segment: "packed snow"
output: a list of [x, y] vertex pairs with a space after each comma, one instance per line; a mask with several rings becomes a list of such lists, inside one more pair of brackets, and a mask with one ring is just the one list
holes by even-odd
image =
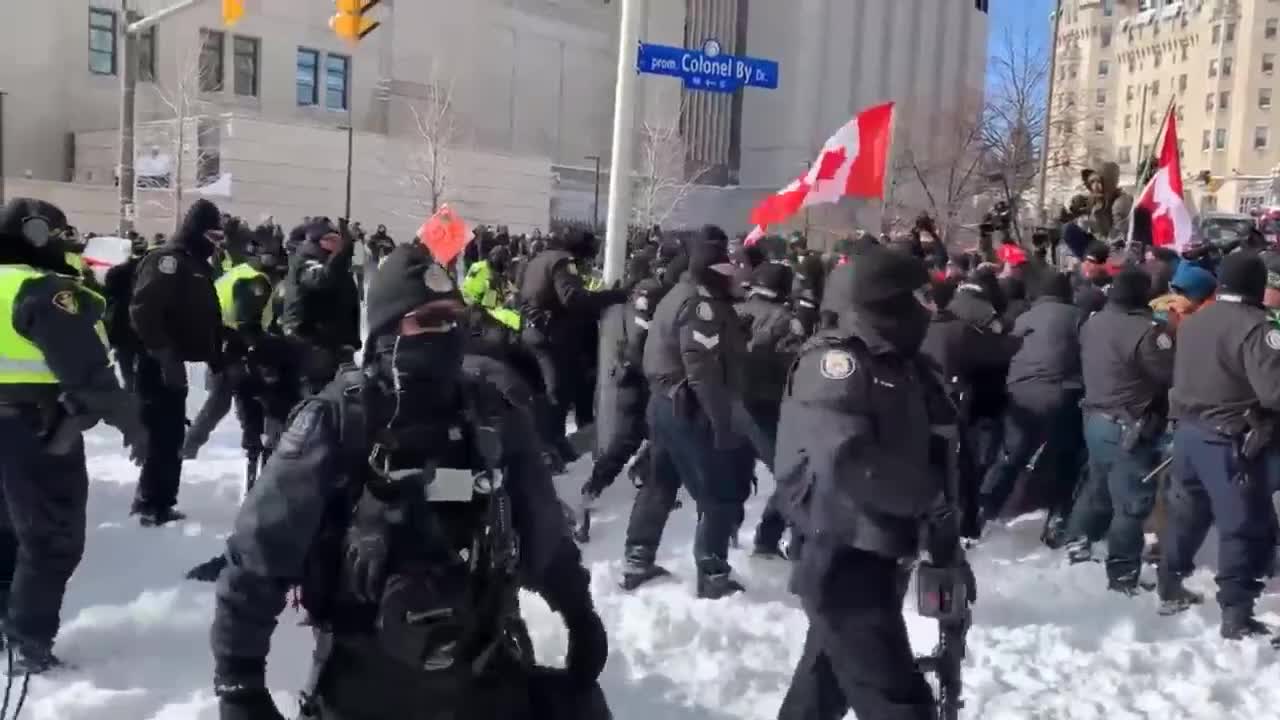
[[[1174, 618], [1158, 617], [1154, 595], [1128, 599], [1106, 592], [1101, 564], [1072, 565], [1038, 544], [1040, 519], [1029, 515], [996, 530], [970, 555], [980, 587], [964, 673], [966, 706], [963, 717], [988, 720], [1186, 718], [1280, 718], [1280, 663], [1264, 638], [1231, 644], [1218, 638], [1211, 568], [1201, 569], [1187, 584], [1211, 598], [1206, 605]], [[213, 605], [212, 585], [182, 580], [187, 569], [219, 552], [232, 525], [242, 490], [244, 466], [235, 419], [228, 417], [198, 460], [186, 463], [179, 506], [190, 518], [171, 527], [144, 529], [128, 516], [137, 471], [124, 456], [117, 433], [101, 427], [87, 434], [90, 486], [87, 551], [68, 591], [57, 652], [75, 668], [32, 680], [22, 717], [37, 720], [211, 720], [217, 716], [207, 638]], [[627, 594], [617, 588], [622, 539], [633, 490], [624, 476], [604, 495], [585, 554], [591, 568], [595, 600], [610, 634], [611, 654], [602, 682], [618, 720], [774, 719], [800, 652], [807, 624], [795, 598], [786, 592], [787, 562], [749, 558], [746, 549], [733, 551], [732, 562], [749, 590], [744, 595], [713, 602], [692, 599], [694, 514], [688, 502], [672, 516], [659, 558], [676, 576]], [[310, 634], [290, 608], [274, 637], [267, 678], [286, 715], [296, 708], [294, 694], [309, 670]], [[541, 662], [557, 665], [563, 661], [566, 634], [560, 621], [537, 596], [525, 595], [522, 603]], [[937, 636], [936, 624], [908, 612], [911, 640], [919, 652], [929, 651]], [[745, 549], [771, 483], [762, 468], [761, 495], [752, 498], [741, 537]], [[558, 484], [563, 497], [574, 498], [591, 461], [583, 459]], [[1265, 595], [1259, 607], [1260, 619], [1280, 624], [1280, 598]], [[192, 372], [191, 415], [203, 398], [203, 372]], [[1200, 559], [1211, 564], [1215, 550], [1211, 542]]]

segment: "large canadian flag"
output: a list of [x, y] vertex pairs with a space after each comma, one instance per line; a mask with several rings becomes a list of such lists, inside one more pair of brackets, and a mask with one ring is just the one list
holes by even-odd
[[1136, 206], [1147, 209], [1151, 213], [1152, 241], [1155, 246], [1167, 246], [1179, 251], [1183, 250], [1192, 238], [1193, 221], [1184, 200], [1175, 114], [1170, 112], [1167, 116], [1164, 138], [1158, 160], [1158, 169], [1139, 196]]
[[890, 102], [864, 110], [836, 132], [826, 143], [807, 173], [764, 200], [752, 210], [751, 219], [761, 233], [769, 225], [785, 222], [804, 207], [837, 202], [843, 197], [882, 198], [890, 143], [894, 103]]

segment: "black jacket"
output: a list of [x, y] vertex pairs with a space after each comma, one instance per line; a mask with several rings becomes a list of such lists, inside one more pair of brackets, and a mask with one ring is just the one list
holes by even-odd
[[179, 235], [168, 244], [150, 252], [142, 259], [137, 268], [130, 305], [132, 326], [147, 352], [158, 358], [220, 364], [221, 315], [210, 267], [205, 261], [194, 256], [182, 244]]
[[524, 340], [535, 345], [544, 344], [573, 343], [576, 350], [580, 332], [585, 324], [597, 321], [603, 308], [626, 301], [627, 293], [623, 290], [588, 291], [584, 285], [572, 255], [564, 250], [553, 249], [542, 252], [530, 260], [524, 269], [519, 292], [519, 303], [524, 325]]
[[982, 299], [961, 290], [947, 308], [938, 312], [931, 324], [920, 352], [930, 358], [947, 379], [958, 384], [956, 389], [967, 393], [967, 408], [970, 419], [999, 417], [1004, 410], [1006, 393], [1005, 382], [1011, 360], [1021, 345], [1021, 339], [1011, 336], [991, 305]]
[[750, 293], [747, 299], [737, 304], [736, 309], [742, 321], [747, 338], [746, 353], [743, 359], [743, 400], [749, 406], [758, 405], [771, 406], [776, 409], [784, 392], [787, 373], [794, 358], [807, 336], [804, 326], [785, 302], [770, 299]]
[[1022, 383], [1031, 383], [1077, 390], [1082, 387], [1079, 330], [1084, 318], [1082, 310], [1055, 297], [1041, 297], [1016, 321], [1012, 334], [1023, 342], [1011, 361], [1007, 378], [1009, 388]]
[[338, 253], [329, 253], [313, 241], [303, 241], [290, 260], [285, 286], [284, 308], [280, 320], [281, 328], [285, 335], [295, 337], [325, 349], [336, 350], [345, 346], [354, 349], [361, 348], [360, 325], [360, 295], [351, 271], [351, 249]]
[[1173, 335], [1164, 324], [1154, 321], [1151, 309], [1127, 310], [1110, 303], [1084, 323], [1081, 333], [1082, 366], [1085, 391], [1082, 408], [1136, 421], [1152, 409], [1163, 411], [1167, 393], [1172, 382], [1175, 357]]
[[104, 323], [106, 327], [108, 339], [112, 347], [136, 352], [142, 349], [141, 341], [133, 329], [130, 319], [130, 308], [136, 271], [141, 260], [141, 256], [129, 258], [124, 262], [109, 269], [106, 275], [103, 292], [107, 305]]

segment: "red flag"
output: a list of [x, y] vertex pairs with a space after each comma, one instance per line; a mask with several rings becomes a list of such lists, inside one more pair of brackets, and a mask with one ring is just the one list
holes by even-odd
[[1180, 251], [1191, 241], [1193, 229], [1192, 218], [1184, 200], [1175, 114], [1170, 112], [1167, 116], [1164, 138], [1158, 161], [1158, 169], [1140, 195], [1135, 207], [1143, 207], [1151, 213], [1152, 239], [1155, 246], [1167, 246]]
[[442, 265], [447, 265], [459, 254], [469, 241], [465, 222], [454, 214], [447, 204], [441, 206], [438, 211], [424, 222], [418, 231], [417, 238], [431, 253], [433, 258]]
[[759, 240], [765, 236], [765, 232], [764, 228], [760, 226], [756, 226], [744, 239], [744, 246], [749, 247], [754, 246]]
[[752, 212], [750, 221], [761, 227], [784, 222], [804, 207], [837, 202], [843, 197], [882, 198], [889, 149], [894, 104], [890, 102], [862, 111], [829, 139], [807, 173], [763, 201]]

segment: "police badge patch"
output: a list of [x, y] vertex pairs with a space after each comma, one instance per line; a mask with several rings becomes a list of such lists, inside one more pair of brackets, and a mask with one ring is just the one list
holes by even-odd
[[1280, 350], [1280, 330], [1274, 329], [1268, 331], [1265, 337], [1266, 344], [1273, 350]]
[[1164, 350], [1170, 350], [1173, 346], [1172, 339], [1167, 334], [1161, 333], [1156, 337], [1156, 344], [1159, 349]]
[[988, 329], [991, 333], [998, 334], [1003, 333], [1004, 329], [1002, 323], [999, 319], [994, 319], [989, 323]]
[[52, 298], [52, 304], [62, 311], [72, 315], [78, 314], [79, 309], [78, 305], [78, 301], [74, 293], [69, 290], [64, 290], [56, 293]]
[[714, 310], [710, 304], [705, 302], [700, 302], [695, 310], [698, 318], [704, 321], [711, 322], [715, 317]]
[[635, 299], [634, 305], [635, 309], [642, 312], [647, 311], [649, 307], [649, 301], [647, 296], [640, 296]]
[[447, 293], [451, 292], [455, 289], [452, 281], [445, 270], [439, 264], [432, 264], [424, 273], [423, 278], [425, 286], [430, 290], [437, 293]]
[[826, 378], [834, 380], [842, 380], [851, 376], [856, 368], [855, 358], [848, 351], [832, 349], [826, 352], [823, 356], [820, 363], [820, 372]]
[[793, 335], [801, 336], [805, 335], [803, 323], [797, 318], [792, 318], [790, 321], [790, 330]]
[[171, 255], [165, 255], [158, 260], [158, 268], [161, 273], [173, 275], [176, 272], [178, 263], [176, 258]]

